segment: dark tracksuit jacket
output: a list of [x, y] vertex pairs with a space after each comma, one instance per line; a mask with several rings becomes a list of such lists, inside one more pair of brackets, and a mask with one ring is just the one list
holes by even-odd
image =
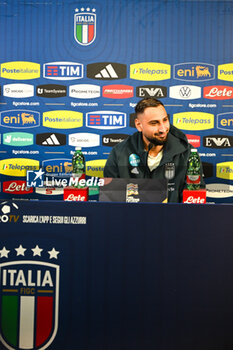
[[[168, 202], [182, 202], [182, 192], [185, 186], [188, 161], [192, 146], [188, 142], [186, 136], [178, 129], [171, 124], [167, 141], [163, 149], [163, 157], [158, 167], [151, 172], [147, 164], [148, 152], [144, 150], [144, 145], [141, 132], [137, 132], [130, 136], [125, 140], [114, 147], [111, 152], [104, 168], [104, 177], [121, 178], [151, 178], [168, 179]], [[204, 183], [202, 177], [202, 169], [201, 171], [201, 178], [202, 186]]]

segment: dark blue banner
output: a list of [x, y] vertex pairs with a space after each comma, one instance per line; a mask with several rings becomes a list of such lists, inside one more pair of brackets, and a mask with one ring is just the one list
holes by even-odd
[[64, 349], [68, 348], [87, 349], [160, 349], [190, 349], [207, 350], [231, 349], [233, 345], [232, 330], [232, 295], [233, 291], [232, 272], [232, 222], [231, 207], [226, 205], [219, 206], [201, 205], [119, 204], [59, 202], [50, 201], [42, 202], [15, 201], [1, 203], [0, 226], [1, 230], [0, 257], [0, 349]]

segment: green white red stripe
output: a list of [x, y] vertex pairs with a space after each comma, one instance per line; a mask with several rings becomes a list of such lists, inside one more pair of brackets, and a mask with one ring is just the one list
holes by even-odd
[[[53, 323], [53, 296], [41, 296], [37, 297], [33, 296], [14, 296], [2, 295], [2, 317], [1, 321], [2, 327], [2, 334], [7, 343], [14, 347], [18, 347], [21, 349], [31, 349], [40, 347], [49, 337], [51, 335]], [[18, 326], [18, 316], [20, 321]], [[19, 302], [19, 308], [18, 305], [18, 300]]]

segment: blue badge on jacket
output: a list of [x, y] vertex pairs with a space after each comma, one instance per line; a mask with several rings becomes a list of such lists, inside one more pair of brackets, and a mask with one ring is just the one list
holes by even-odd
[[139, 165], [140, 161], [140, 157], [136, 154], [131, 154], [129, 157], [129, 162], [131, 166], [136, 167]]

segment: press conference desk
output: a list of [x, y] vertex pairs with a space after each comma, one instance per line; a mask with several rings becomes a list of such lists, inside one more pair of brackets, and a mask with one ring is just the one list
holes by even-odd
[[[15, 325], [17, 332], [13, 329], [11, 317], [5, 320], [7, 308], [2, 308], [1, 342], [0, 349], [15, 348], [23, 346], [61, 350], [69, 349], [94, 350], [116, 349], [155, 350], [229, 350], [233, 348], [233, 254], [232, 205], [136, 204], [115, 203], [41, 202], [17, 201], [15, 206], [11, 204], [10, 212], [1, 216], [0, 237], [1, 290], [2, 298], [15, 296], [19, 306], [18, 317]], [[28, 312], [33, 326], [27, 325]], [[24, 308], [31, 303], [37, 307]]]

